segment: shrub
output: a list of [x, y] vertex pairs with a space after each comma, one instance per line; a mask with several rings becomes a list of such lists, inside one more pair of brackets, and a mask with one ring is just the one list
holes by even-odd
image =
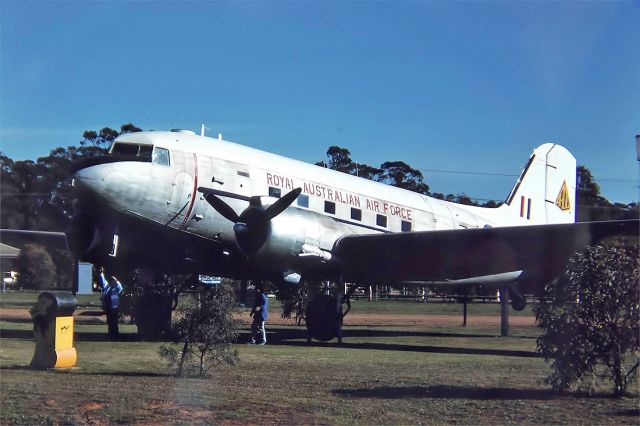
[[534, 308], [538, 323], [545, 331], [537, 342], [539, 352], [543, 354], [546, 360], [552, 362], [553, 373], [544, 380], [556, 390], [566, 390], [580, 383], [585, 384], [586, 378], [594, 376], [598, 365], [603, 365], [614, 385], [614, 394], [619, 396], [625, 393], [628, 382], [625, 364], [636, 361], [631, 357], [639, 351], [639, 283], [640, 277], [639, 270], [638, 247], [625, 248], [620, 245], [612, 244], [589, 247], [572, 258], [563, 277], [545, 287], [546, 300]]
[[[221, 364], [228, 364], [232, 365], [238, 363], [238, 353], [231, 345], [237, 338], [240, 325], [238, 320], [234, 319], [233, 314], [235, 310], [235, 299], [233, 290], [226, 286], [219, 286], [213, 289], [201, 290], [198, 294], [198, 299], [192, 303], [185, 303], [178, 311], [178, 320], [173, 324], [174, 346], [161, 346], [159, 354], [165, 360], [169, 368], [178, 376], [205, 376], [209, 370]], [[176, 345], [181, 342], [181, 351]]]

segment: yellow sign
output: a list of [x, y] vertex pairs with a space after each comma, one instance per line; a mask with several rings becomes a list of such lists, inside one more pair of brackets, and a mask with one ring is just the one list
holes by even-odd
[[56, 359], [55, 368], [67, 368], [75, 366], [77, 359], [77, 354], [75, 348], [73, 347], [74, 325], [74, 320], [72, 316], [68, 316], [66, 317], [56, 317], [55, 320], [56, 331], [55, 340], [55, 347]]
[[556, 200], [555, 204], [563, 211], [571, 210], [571, 203], [570, 196], [568, 188], [566, 181], [564, 181]]

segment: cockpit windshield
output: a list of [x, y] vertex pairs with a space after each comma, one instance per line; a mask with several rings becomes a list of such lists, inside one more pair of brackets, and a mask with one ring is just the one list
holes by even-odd
[[147, 145], [127, 143], [118, 142], [113, 145], [111, 150], [111, 154], [115, 156], [132, 157], [136, 157], [135, 160], [142, 161], [146, 161], [151, 162], [152, 158], [153, 145]]

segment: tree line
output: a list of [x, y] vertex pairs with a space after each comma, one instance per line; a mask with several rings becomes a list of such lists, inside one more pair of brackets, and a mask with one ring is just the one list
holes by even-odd
[[[442, 200], [467, 205], [493, 208], [501, 205], [503, 201], [489, 200], [481, 204], [477, 202], [466, 194], [444, 194], [440, 192], [431, 192], [420, 171], [401, 161], [387, 161], [376, 167], [361, 163], [353, 162], [349, 149], [331, 145], [327, 151], [327, 160], [315, 163], [316, 165], [416, 192]], [[577, 169], [577, 186], [576, 190], [577, 204], [577, 214], [576, 218], [577, 222], [637, 218], [640, 211], [638, 202], [626, 203], [611, 202], [602, 195], [600, 188], [589, 169], [583, 165], [579, 165]]]

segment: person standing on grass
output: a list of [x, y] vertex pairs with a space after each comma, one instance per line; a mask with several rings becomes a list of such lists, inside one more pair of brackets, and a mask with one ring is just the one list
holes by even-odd
[[102, 294], [101, 298], [102, 306], [106, 313], [108, 328], [108, 334], [110, 338], [114, 339], [118, 338], [119, 334], [118, 317], [119, 319], [119, 297], [123, 290], [121, 283], [117, 280], [115, 276], [111, 276], [108, 281], [105, 276], [104, 268], [100, 267], [100, 279], [102, 286]]
[[[249, 343], [254, 344], [262, 345], [266, 344], [266, 334], [265, 325], [268, 314], [268, 299], [264, 291], [262, 284], [256, 284], [256, 295], [254, 301], [253, 307], [249, 315], [254, 318], [251, 327], [252, 338]], [[260, 336], [258, 339], [258, 332]]]

